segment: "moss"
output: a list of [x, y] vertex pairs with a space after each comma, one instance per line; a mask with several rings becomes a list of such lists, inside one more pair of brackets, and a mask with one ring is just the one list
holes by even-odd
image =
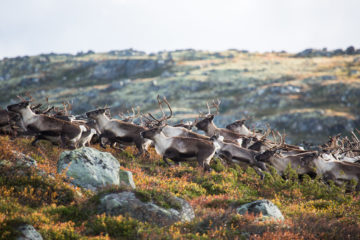
[[137, 198], [144, 202], [153, 202], [157, 205], [164, 208], [168, 209], [171, 208], [175, 209], [180, 210], [182, 206], [181, 206], [180, 202], [176, 200], [174, 195], [168, 192], [163, 191], [149, 190], [135, 190], [135, 194]]
[[92, 235], [108, 234], [111, 237], [118, 239], [137, 239], [138, 226], [140, 225], [140, 222], [136, 220], [119, 216], [120, 217], [113, 217], [102, 215], [96, 216], [94, 220], [89, 221], [86, 226], [87, 234]]
[[226, 170], [224, 169], [226, 169], [224, 165], [222, 164], [221, 159], [217, 158], [215, 158], [210, 165], [210, 167], [216, 171], [217, 172], [221, 172]]

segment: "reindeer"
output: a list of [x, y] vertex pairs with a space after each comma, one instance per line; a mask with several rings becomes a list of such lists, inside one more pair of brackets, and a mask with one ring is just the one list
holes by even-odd
[[36, 134], [35, 138], [32, 143], [34, 146], [38, 140], [42, 139], [49, 140], [52, 142], [56, 142], [60, 141], [63, 148], [68, 145], [72, 148], [77, 148], [77, 141], [80, 139], [82, 132], [86, 130], [83, 126], [78, 126], [69, 122], [64, 121], [44, 115], [35, 113], [31, 110], [30, 101], [25, 101], [7, 106], [7, 108], [9, 111], [17, 113], [21, 115], [21, 123], [23, 128], [31, 132]]
[[215, 135], [210, 138], [214, 143], [214, 144], [218, 145], [219, 150], [217, 152], [219, 156], [224, 158], [229, 161], [236, 163], [244, 162], [254, 168], [257, 173], [262, 177], [263, 177], [261, 170], [267, 170], [266, 167], [265, 163], [256, 160], [256, 158], [255, 158], [258, 154], [257, 152], [244, 148], [241, 147], [233, 143], [227, 143], [223, 141], [225, 139], [221, 136]]
[[245, 123], [246, 119], [241, 119], [243, 120], [238, 120], [230, 124], [228, 124], [225, 128], [229, 130], [240, 134], [243, 135], [251, 137], [260, 137], [260, 135], [256, 133], [255, 132], [248, 129], [245, 125]]
[[183, 122], [185, 121], [181, 120], [180, 123], [175, 124], [173, 127], [180, 127], [184, 128], [188, 130], [191, 130], [194, 126], [196, 122], [189, 121]]
[[15, 129], [18, 129], [18, 126], [16, 126], [19, 120], [19, 115], [15, 113], [2, 109], [0, 109], [0, 132], [4, 134], [9, 134], [13, 137], [15, 137], [18, 133], [19, 132]]
[[134, 123], [134, 120], [142, 116], [141, 115], [140, 109], [141, 108], [137, 107], [137, 113], [136, 113], [134, 108], [132, 106], [131, 111], [132, 109], [132, 114], [131, 116], [129, 111], [127, 111], [127, 115], [126, 115], [123, 113], [119, 113], [118, 115], [121, 119], [122, 121], [127, 122]]
[[215, 114], [211, 114], [211, 110], [209, 104], [207, 103], [208, 110], [208, 114], [204, 115], [205, 114], [201, 114], [201, 117], [205, 117], [202, 120], [197, 122], [195, 126], [198, 127], [196, 128], [205, 132], [206, 136], [210, 137], [216, 135], [223, 136], [225, 141], [234, 141], [238, 142], [239, 145], [246, 148], [250, 145], [251, 145], [252, 140], [251, 136], [250, 138], [244, 135], [237, 133], [234, 132], [228, 129], [220, 128], [217, 127], [213, 122], [213, 120], [216, 114], [218, 114], [219, 110], [220, 101], [218, 100], [216, 104], [214, 100], [212, 105], [216, 108], [216, 112]]
[[295, 170], [300, 175], [308, 174], [308, 175], [312, 176], [316, 175], [316, 171], [314, 166], [313, 161], [317, 158], [318, 154], [317, 152], [306, 152], [293, 155], [289, 155], [281, 151], [281, 149], [270, 149], [255, 157], [258, 161], [262, 161], [268, 163], [275, 168], [279, 175], [283, 175], [285, 171], [289, 166]]
[[360, 176], [360, 165], [355, 163], [340, 161], [332, 159], [333, 160], [326, 160], [322, 157], [318, 157], [313, 161], [313, 165], [316, 170], [316, 173], [322, 176], [326, 180], [332, 180], [336, 185], [341, 185], [345, 182], [349, 182], [354, 179], [357, 183], [356, 190], [360, 192], [360, 182], [359, 184]]
[[149, 130], [141, 132], [141, 136], [154, 142], [156, 152], [160, 155], [167, 164], [170, 165], [167, 159], [171, 159], [178, 164], [182, 161], [197, 160], [198, 164], [206, 170], [210, 170], [210, 162], [215, 153], [217, 149], [216, 146], [209, 141], [207, 141], [195, 138], [177, 137], [167, 137], [163, 132], [163, 127], [156, 127]]
[[137, 156], [141, 155], [148, 147], [151, 141], [145, 139], [140, 136], [140, 132], [147, 130], [147, 128], [134, 124], [115, 119], [111, 119], [106, 115], [106, 111], [110, 108], [104, 108], [91, 111], [86, 113], [87, 117], [96, 121], [97, 128], [100, 132], [100, 145], [105, 148], [103, 144], [101, 139], [105, 137], [112, 143], [119, 143], [125, 145], [130, 145], [135, 144], [138, 150]]
[[[184, 127], [180, 126], [173, 126], [167, 125], [167, 120], [171, 118], [173, 113], [173, 112], [169, 103], [165, 96], [162, 101], [158, 95], [157, 99], [160, 110], [162, 113], [162, 117], [159, 119], [155, 117], [150, 113], [148, 113], [149, 117], [153, 119], [152, 120], [148, 118], [148, 121], [150, 121], [150, 126], [163, 126], [162, 128], [162, 132], [168, 137], [187, 137], [200, 139], [209, 141], [210, 139], [209, 137], [193, 132], [190, 130]], [[168, 108], [170, 113], [167, 117], [162, 106], [163, 102], [164, 103], [166, 104]], [[196, 121], [192, 124], [196, 123]]]

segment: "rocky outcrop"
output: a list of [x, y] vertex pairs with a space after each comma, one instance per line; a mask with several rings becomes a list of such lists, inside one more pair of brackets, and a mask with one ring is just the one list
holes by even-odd
[[237, 212], [242, 215], [247, 214], [252, 214], [256, 216], [260, 215], [261, 212], [263, 219], [267, 219], [284, 220], [284, 217], [278, 207], [271, 202], [271, 201], [265, 199], [263, 200], [259, 200], [249, 203], [243, 205], [238, 208], [237, 207]]
[[65, 170], [66, 171], [66, 175], [72, 179], [71, 182], [76, 185], [85, 188], [92, 190], [96, 190], [97, 188], [106, 186], [107, 185], [119, 185], [120, 183], [119, 173], [120, 167], [118, 160], [109, 153], [99, 151], [95, 149], [87, 147], [83, 147], [72, 151], [64, 151], [61, 155], [59, 160], [57, 169], [59, 173]]
[[121, 78], [129, 78], [141, 75], [148, 74], [152, 76], [160, 75], [163, 71], [172, 65], [172, 62], [168, 61], [151, 59], [119, 59], [115, 60], [109, 60], [103, 61], [99, 63], [95, 66], [91, 77], [96, 79], [109, 80], [113, 80]]
[[360, 54], [360, 49], [356, 49], [352, 46], [349, 46], [345, 51], [341, 49], [336, 49], [332, 51], [328, 51], [326, 48], [320, 49], [311, 49], [313, 48], [306, 49], [296, 54], [295, 57], [329, 57], [341, 55], [345, 55], [343, 54], [349, 55]]
[[150, 222], [160, 226], [167, 226], [179, 221], [185, 222], [190, 221], [195, 217], [194, 212], [190, 204], [183, 199], [174, 197], [173, 201], [177, 202], [177, 205], [181, 206], [180, 209], [170, 208], [171, 209], [166, 209], [157, 205], [152, 202], [144, 202], [136, 197], [135, 193], [127, 191], [119, 193], [114, 193], [108, 194], [100, 198], [100, 204], [98, 208], [98, 213], [105, 213], [112, 216], [123, 215], [128, 215], [133, 218], [137, 219], [144, 222]]
[[40, 233], [36, 231], [36, 229], [31, 225], [26, 224], [18, 227], [17, 230], [18, 230], [20, 234], [19, 235], [16, 239], [17, 240], [43, 240], [43, 239]]

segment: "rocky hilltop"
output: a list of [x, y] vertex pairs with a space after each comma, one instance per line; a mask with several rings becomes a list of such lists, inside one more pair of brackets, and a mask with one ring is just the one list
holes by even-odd
[[327, 140], [328, 136], [340, 133], [347, 134], [354, 128], [360, 128], [360, 51], [351, 46], [345, 50], [307, 49], [297, 54], [279, 53], [251, 53], [234, 49], [221, 52], [198, 51], [191, 49], [162, 52], [148, 54], [131, 49], [101, 53], [91, 51], [75, 54], [45, 54], [12, 58], [5, 58], [0, 61], [0, 104], [3, 108], [8, 104], [18, 101], [16, 95], [23, 95], [28, 91], [39, 103], [49, 97], [49, 104], [59, 105], [64, 101], [69, 101], [73, 107], [72, 111], [76, 114], [104, 105], [112, 106], [112, 112], [125, 111], [132, 107], [139, 106], [143, 112], [152, 111], [158, 109], [155, 96], [159, 94], [167, 97], [174, 110], [174, 121], [196, 117], [198, 113], [206, 111], [206, 101], [217, 98], [221, 99], [220, 114], [214, 121], [221, 126], [241, 118], [247, 118], [249, 127], [265, 128], [267, 123], [273, 128], [286, 133], [288, 142], [300, 144], [304, 141], [315, 144], [321, 143]]

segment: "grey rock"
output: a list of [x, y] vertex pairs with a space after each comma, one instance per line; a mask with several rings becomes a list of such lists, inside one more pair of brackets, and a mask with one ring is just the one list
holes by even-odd
[[22, 153], [15, 151], [12, 152], [16, 155], [16, 166], [34, 167], [37, 167], [37, 161], [32, 158]]
[[355, 48], [353, 46], [349, 46], [345, 51], [345, 54], [350, 55], [351, 55], [355, 54]]
[[109, 60], [103, 61], [96, 65], [94, 69], [91, 77], [99, 79], [108, 80], [133, 77], [142, 74], [159, 75], [168, 67], [173, 63], [170, 61], [158, 60], [150, 59], [119, 59], [115, 60]]
[[121, 170], [119, 171], [120, 185], [130, 186], [132, 189], [136, 189], [136, 186], [133, 180], [133, 177], [132, 172], [123, 170]]
[[337, 49], [333, 51], [332, 54], [333, 55], [343, 55], [345, 52], [341, 49]]
[[175, 197], [175, 201], [181, 204], [181, 209], [179, 210], [171, 208], [167, 209], [161, 207], [151, 202], [143, 202], [137, 198], [133, 192], [127, 192], [116, 193], [112, 193], [104, 196], [100, 198], [100, 204], [98, 208], [98, 213], [105, 213], [112, 216], [122, 215], [126, 214], [134, 218], [144, 222], [150, 222], [160, 226], [167, 226], [179, 221], [186, 222], [191, 221], [195, 217], [194, 212], [190, 204], [184, 200], [180, 198]]
[[257, 215], [259, 215], [261, 212], [264, 219], [271, 218], [275, 219], [276, 220], [284, 220], [284, 217], [278, 207], [271, 202], [271, 201], [265, 199], [263, 200], [259, 200], [249, 203], [243, 205], [238, 208], [237, 207], [237, 212], [242, 215], [246, 214], [247, 213]]
[[333, 75], [323, 75], [322, 77], [321, 75], [321, 80], [336, 80], [337, 78], [337, 76]]
[[67, 169], [66, 174], [68, 177], [72, 178], [72, 183], [75, 185], [92, 190], [96, 190], [97, 188], [106, 186], [107, 185], [119, 185], [120, 183], [119, 175], [120, 165], [117, 159], [110, 154], [111, 153], [101, 152], [95, 149], [87, 147], [83, 147], [72, 151], [65, 151], [61, 153], [57, 168], [58, 174], [66, 169]]
[[20, 233], [20, 236], [17, 237], [16, 240], [41, 240], [43, 239], [40, 233], [36, 231], [36, 229], [31, 225], [26, 224], [18, 227], [17, 229]]

